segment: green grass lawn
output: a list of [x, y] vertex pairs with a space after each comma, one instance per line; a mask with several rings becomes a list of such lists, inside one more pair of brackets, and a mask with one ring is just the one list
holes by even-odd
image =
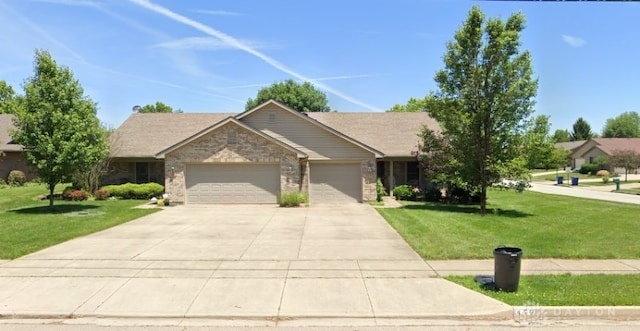
[[640, 305], [640, 297], [637, 293], [638, 284], [640, 284], [640, 275], [573, 275], [565, 274], [561, 275], [541, 275], [521, 276], [518, 292], [509, 293], [486, 289], [482, 289], [471, 276], [452, 276], [444, 278], [511, 305], [522, 306], [533, 304], [543, 306], [629, 306]]
[[[74, 238], [96, 232], [140, 217], [154, 212], [161, 209], [137, 209], [131, 208], [145, 202], [138, 200], [115, 200], [72, 202], [68, 201], [55, 201], [54, 208], [49, 208], [48, 201], [39, 201], [35, 197], [48, 193], [45, 185], [28, 184], [23, 187], [8, 187], [0, 188], [0, 259], [13, 259]], [[55, 191], [60, 191], [65, 187], [61, 185]]]
[[523, 248], [523, 258], [585, 258], [600, 259], [621, 258], [636, 259], [640, 257], [640, 206], [543, 194], [527, 191], [520, 193], [509, 191], [490, 190], [488, 208], [490, 213], [484, 216], [478, 214], [479, 206], [408, 202], [403, 208], [377, 209], [380, 213], [423, 259], [482, 259], [493, 258], [493, 249], [500, 245], [513, 246]]

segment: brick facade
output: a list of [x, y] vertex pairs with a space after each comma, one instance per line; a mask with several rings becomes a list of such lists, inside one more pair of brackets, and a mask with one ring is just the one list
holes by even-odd
[[253, 132], [232, 123], [229, 123], [206, 135], [165, 155], [165, 190], [175, 203], [185, 203], [186, 183], [185, 173], [187, 164], [218, 163], [280, 163], [280, 189], [282, 193], [301, 191], [301, 167], [296, 153], [278, 145], [271, 141]]

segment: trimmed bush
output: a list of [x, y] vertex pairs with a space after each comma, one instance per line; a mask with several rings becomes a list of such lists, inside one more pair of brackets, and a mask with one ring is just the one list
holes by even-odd
[[65, 200], [71, 200], [70, 196], [71, 192], [75, 191], [77, 189], [72, 186], [68, 186], [66, 187], [65, 187], [62, 193], [62, 198]]
[[378, 178], [376, 184], [376, 201], [378, 202], [382, 202], [383, 198], [385, 195], [385, 189], [382, 183], [381, 178]]
[[94, 192], [94, 196], [96, 200], [105, 200], [108, 198], [109, 194], [107, 190], [101, 189], [99, 189]]
[[288, 193], [280, 194], [277, 199], [277, 202], [280, 207], [297, 207], [308, 202], [308, 198], [306, 194], [297, 192], [290, 192]]
[[604, 182], [605, 184], [609, 182], [609, 176], [607, 175], [603, 176], [602, 177], [603, 184]]
[[394, 188], [393, 193], [397, 200], [415, 200], [415, 193], [412, 186], [406, 185], [401, 185]]
[[87, 200], [90, 195], [89, 194], [89, 193], [83, 190], [74, 190], [69, 193], [69, 199], [73, 201], [82, 201]]
[[609, 171], [605, 170], [599, 170], [598, 172], [597, 170], [596, 176], [601, 177], [608, 176], [606, 177], [610, 176], [610, 175]]
[[26, 183], [26, 178], [25, 173], [19, 170], [11, 170], [9, 174], [7, 180], [7, 184], [11, 186], [22, 186]]
[[600, 170], [598, 165], [596, 164], [590, 163], [586, 163], [582, 165], [579, 171], [580, 174], [590, 174], [588, 175], [596, 174], [597, 171]]
[[120, 185], [108, 185], [103, 187], [102, 189], [107, 191], [109, 196], [122, 198], [125, 199], [148, 199], [162, 195], [164, 191], [164, 186], [156, 183], [149, 183], [139, 184], [127, 183]]

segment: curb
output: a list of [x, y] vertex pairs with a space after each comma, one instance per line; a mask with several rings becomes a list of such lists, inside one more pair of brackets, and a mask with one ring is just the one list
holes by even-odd
[[640, 321], [640, 306], [513, 306], [514, 312], [513, 318], [515, 322], [550, 320], [589, 320], [634, 321]]

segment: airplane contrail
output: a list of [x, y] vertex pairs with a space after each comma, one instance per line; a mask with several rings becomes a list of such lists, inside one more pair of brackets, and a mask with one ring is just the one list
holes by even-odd
[[349, 96], [327, 85], [313, 80], [297, 72], [276, 60], [260, 52], [231, 36], [187, 17], [174, 12], [162, 6], [153, 3], [147, 0], [128, 0], [131, 2], [142, 7], [167, 17], [173, 20], [192, 27], [206, 34], [219, 39], [230, 46], [248, 53], [260, 59], [275, 68], [302, 81], [310, 81], [319, 88], [324, 90], [351, 103], [363, 107], [372, 111], [382, 111], [380, 109]]

